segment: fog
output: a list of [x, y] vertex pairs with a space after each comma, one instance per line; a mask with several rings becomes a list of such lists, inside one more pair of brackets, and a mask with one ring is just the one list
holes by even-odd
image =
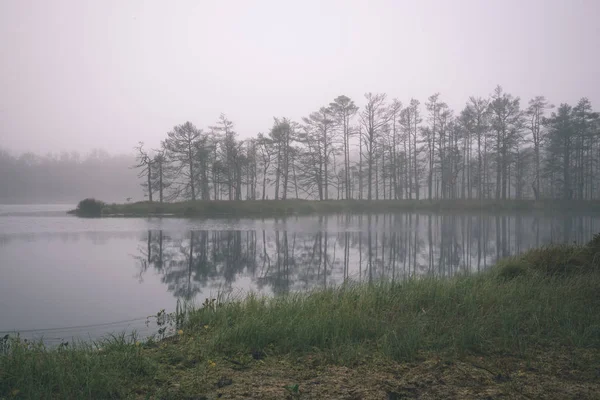
[[86, 152], [99, 147], [113, 153], [130, 153], [139, 140], [156, 147], [173, 126], [191, 120], [199, 127], [213, 125], [222, 111], [234, 122], [241, 139], [270, 130], [274, 116], [297, 120], [343, 93], [362, 106], [364, 92], [384, 92], [405, 102], [412, 97], [422, 100], [439, 91], [451, 108], [461, 109], [470, 95], [488, 96], [498, 84], [526, 100], [544, 94], [551, 103], [574, 102], [586, 95], [594, 105], [600, 101], [599, 61], [600, 35], [596, 32], [600, 5], [597, 0], [407, 1], [227, 1], [209, 2], [187, 1], [52, 1], [0, 1], [0, 146], [16, 154], [31, 151], [41, 154], [71, 150]]
[[110, 202], [141, 201], [144, 197], [137, 178], [138, 172], [130, 167], [134, 164], [134, 157], [127, 155], [111, 155], [101, 150], [95, 150], [83, 155], [76, 152], [46, 155], [42, 156], [32, 153], [27, 153], [16, 156], [0, 149], [0, 204], [64, 204], [73, 205], [83, 198], [92, 197]]

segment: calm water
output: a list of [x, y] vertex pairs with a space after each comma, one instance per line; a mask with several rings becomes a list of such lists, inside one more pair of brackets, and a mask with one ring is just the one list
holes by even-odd
[[399, 279], [414, 275], [433, 274], [447, 277], [462, 271], [480, 271], [492, 265], [497, 259], [548, 243], [585, 242], [600, 229], [600, 217], [556, 215], [436, 215], [409, 213], [389, 215], [308, 217], [257, 220], [113, 219], [79, 219], [64, 214], [71, 206], [0, 206], [0, 332], [20, 331], [24, 337], [42, 337], [50, 343], [77, 338], [97, 338], [108, 333], [134, 329], [143, 334], [155, 333], [156, 325], [146, 326], [146, 317], [157, 313], [161, 309], [174, 310], [178, 298], [199, 304], [220, 294], [242, 295], [251, 291], [271, 295], [337, 285], [347, 280], [374, 281], [382, 278]]

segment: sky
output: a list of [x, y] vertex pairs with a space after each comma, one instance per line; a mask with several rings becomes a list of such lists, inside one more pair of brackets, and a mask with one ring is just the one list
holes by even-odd
[[552, 104], [573, 103], [586, 96], [600, 109], [600, 31], [598, 27], [600, 0], [339, 0], [166, 1], [117, 0], [0, 0], [0, 147], [16, 153], [28, 151], [42, 153], [102, 148], [114, 153], [130, 152], [140, 140], [155, 148], [172, 128], [189, 120], [202, 129], [214, 124], [222, 112], [234, 122], [241, 139], [269, 131], [275, 117], [289, 117], [297, 121], [344, 93], [362, 107], [365, 92], [384, 93], [407, 104], [412, 96], [424, 103], [430, 95], [440, 91], [442, 99], [458, 112], [471, 95], [487, 97], [498, 83], [525, 103], [535, 95], [545, 95]]

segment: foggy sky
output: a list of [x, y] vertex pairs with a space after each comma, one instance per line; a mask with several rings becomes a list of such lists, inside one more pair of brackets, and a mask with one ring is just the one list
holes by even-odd
[[497, 83], [526, 103], [533, 96], [543, 94], [553, 103], [574, 102], [586, 95], [596, 108], [600, 102], [600, 36], [598, 25], [600, 0], [545, 0], [363, 1], [353, 0], [331, 1], [238, 1], [38, 0], [0, 0], [0, 146], [18, 152], [30, 150], [41, 153], [69, 150], [86, 151], [98, 146], [112, 152], [129, 152], [139, 140], [156, 147], [174, 125], [190, 120], [202, 129], [214, 124], [222, 111], [234, 121], [241, 138], [270, 130], [273, 115], [298, 120], [343, 93], [362, 106], [365, 92], [384, 92], [406, 104], [412, 96], [423, 102], [435, 92], [458, 112], [471, 95], [489, 96]]

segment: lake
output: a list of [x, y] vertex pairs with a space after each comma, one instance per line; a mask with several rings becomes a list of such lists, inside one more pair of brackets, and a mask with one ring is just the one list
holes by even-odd
[[382, 279], [399, 280], [422, 275], [451, 276], [465, 271], [476, 272], [490, 267], [498, 259], [549, 243], [586, 242], [600, 230], [600, 216], [565, 215], [404, 213], [389, 215], [352, 215], [308, 216], [279, 219], [199, 219], [131, 218], [82, 219], [64, 214], [73, 205], [0, 205], [0, 334], [20, 331], [22, 337], [40, 338], [51, 344], [73, 339], [97, 339], [109, 333], [135, 330], [143, 336], [156, 332], [157, 326], [148, 317], [163, 309], [174, 311], [178, 299], [200, 304], [207, 298], [239, 296], [252, 292], [273, 296], [290, 292], [335, 286], [347, 281], [372, 282]]

